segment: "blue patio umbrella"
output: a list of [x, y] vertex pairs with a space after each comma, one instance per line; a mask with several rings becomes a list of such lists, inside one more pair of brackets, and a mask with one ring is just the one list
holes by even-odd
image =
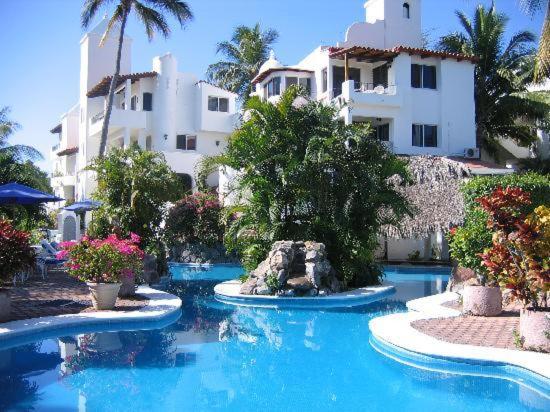
[[51, 194], [45, 193], [27, 186], [17, 183], [11, 183], [0, 186], [0, 204], [23, 205], [33, 205], [50, 202], [62, 201], [63, 199]]
[[71, 205], [64, 208], [64, 210], [76, 212], [75, 213], [85, 212], [97, 209], [101, 206], [101, 202], [92, 200], [82, 200], [84, 201], [77, 202]]

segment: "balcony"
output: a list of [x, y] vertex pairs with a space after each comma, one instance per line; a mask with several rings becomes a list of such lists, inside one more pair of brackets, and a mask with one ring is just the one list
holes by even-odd
[[76, 172], [72, 171], [65, 174], [62, 173], [64, 172], [56, 171], [51, 174], [51, 187], [59, 187], [76, 186]]
[[393, 107], [402, 107], [402, 97], [398, 92], [396, 85], [389, 85], [385, 87], [381, 85], [376, 85], [372, 83], [360, 83], [350, 80], [342, 83], [342, 89], [336, 89], [333, 93], [333, 98], [342, 98], [346, 102], [353, 102], [354, 107], [365, 105], [366, 106]]
[[[109, 129], [120, 128], [143, 129], [147, 127], [147, 115], [151, 113], [151, 112], [146, 111], [124, 110], [114, 107], [113, 107], [109, 123]], [[90, 120], [90, 135], [99, 134], [102, 128], [104, 119], [104, 110], [93, 115]]]

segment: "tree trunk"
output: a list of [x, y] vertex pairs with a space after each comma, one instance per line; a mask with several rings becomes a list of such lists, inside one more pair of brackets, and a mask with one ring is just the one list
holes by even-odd
[[104, 157], [106, 150], [109, 123], [114, 99], [114, 93], [117, 86], [120, 70], [120, 65], [124, 34], [126, 24], [129, 10], [126, 10], [123, 17], [120, 30], [119, 37], [117, 54], [115, 72], [112, 77], [109, 90], [107, 105], [104, 116], [102, 128], [99, 152], [99, 157]]

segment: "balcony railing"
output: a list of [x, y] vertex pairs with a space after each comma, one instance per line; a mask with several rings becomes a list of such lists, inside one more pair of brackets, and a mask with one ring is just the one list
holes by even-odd
[[385, 85], [378, 83], [379, 84], [373, 83], [355, 83], [355, 91], [358, 92], [364, 93], [387, 94], [396, 94], [396, 89], [395, 85]]
[[94, 124], [100, 121], [104, 118], [105, 114], [105, 112], [103, 111], [100, 112], [94, 115], [91, 119], [91, 124]]

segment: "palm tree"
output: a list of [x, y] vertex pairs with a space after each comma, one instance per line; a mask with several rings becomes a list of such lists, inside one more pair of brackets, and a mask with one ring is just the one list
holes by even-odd
[[218, 86], [234, 92], [238, 94], [242, 102], [246, 101], [252, 91], [252, 86], [251, 81], [257, 75], [262, 64], [267, 60], [271, 46], [276, 42], [279, 36], [278, 32], [272, 28], [262, 32], [258, 22], [254, 27], [240, 26], [236, 28], [230, 41], [225, 41], [218, 43], [216, 53], [221, 53], [225, 56], [227, 60], [218, 62], [209, 66], [207, 70], [207, 79]]
[[43, 158], [40, 152], [31, 146], [25, 145], [10, 145], [8, 142], [9, 137], [17, 130], [20, 128], [19, 124], [9, 118], [10, 108], [7, 106], [0, 108], [0, 153], [3, 157], [11, 159], [15, 162], [30, 160], [40, 160]]
[[[144, 27], [150, 42], [153, 38], [156, 31], [166, 38], [171, 32], [163, 12], [175, 17], [183, 28], [185, 23], [193, 18], [192, 12], [186, 2], [178, 0], [118, 0], [114, 11], [109, 20], [107, 28], [102, 39], [102, 44], [116, 25], [120, 25], [115, 72], [112, 77], [110, 85], [106, 111], [102, 128], [99, 153], [100, 158], [105, 154], [109, 122], [113, 104], [114, 92], [117, 85], [120, 72], [120, 63], [124, 34], [129, 14], [133, 9]], [[81, 15], [81, 23], [83, 27], [87, 28], [100, 9], [106, 6], [114, 0], [85, 0]]]
[[494, 4], [488, 9], [481, 5], [477, 7], [474, 17], [471, 19], [460, 11], [456, 12], [462, 27], [462, 31], [443, 36], [437, 45], [440, 50], [477, 56], [479, 60], [475, 68], [476, 137], [477, 145], [494, 155], [498, 146], [498, 140], [502, 138], [510, 138], [522, 146], [527, 146], [536, 140], [536, 124], [544, 120], [550, 107], [546, 102], [531, 98], [526, 88], [533, 82], [535, 51], [534, 47], [535, 35], [527, 31], [522, 31], [514, 34], [508, 44], [504, 45], [504, 34], [508, 19], [505, 15], [497, 12]]
[[550, 0], [519, 0], [521, 6], [528, 14], [532, 15], [541, 10], [545, 10], [545, 17], [540, 38], [537, 56], [537, 64], [535, 73], [537, 80], [546, 77], [550, 76]]

